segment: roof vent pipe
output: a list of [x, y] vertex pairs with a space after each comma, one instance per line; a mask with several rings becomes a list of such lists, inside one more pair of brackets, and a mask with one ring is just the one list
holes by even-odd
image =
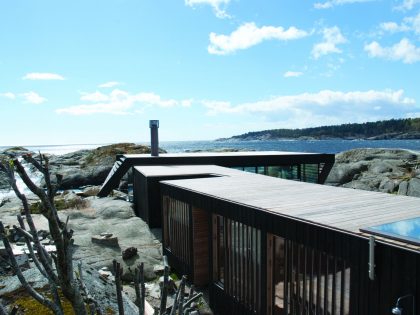
[[158, 136], [159, 120], [151, 120], [150, 119], [149, 124], [151, 131], [151, 156], [159, 156], [159, 143]]

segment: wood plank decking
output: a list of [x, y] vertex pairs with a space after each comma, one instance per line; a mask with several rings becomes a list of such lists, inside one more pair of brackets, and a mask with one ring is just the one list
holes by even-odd
[[[357, 234], [363, 234], [360, 229], [391, 222], [413, 218], [420, 216], [420, 198], [394, 195], [378, 192], [373, 192], [291, 181], [255, 174], [251, 174], [242, 172], [231, 176], [197, 179], [190, 179], [162, 182], [168, 185], [177, 187], [216, 198], [274, 213], [282, 216], [289, 217], [334, 229]], [[419, 246], [406, 245], [412, 249], [420, 250]]]

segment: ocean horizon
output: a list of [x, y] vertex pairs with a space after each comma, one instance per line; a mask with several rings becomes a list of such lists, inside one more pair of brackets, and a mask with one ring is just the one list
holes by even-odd
[[[329, 153], [334, 154], [352, 149], [363, 148], [374, 148], [403, 149], [416, 151], [420, 151], [420, 140], [343, 140], [339, 139], [329, 140], [266, 140], [244, 141], [218, 141], [214, 140], [200, 141], [161, 141], [158, 145], [169, 153], [191, 152], [198, 151], [229, 149], [259, 151], [279, 151], [298, 152]], [[23, 147], [31, 151], [59, 155], [65, 154], [81, 150], [87, 150], [94, 149], [98, 147], [113, 144], [111, 143], [103, 143], [101, 144], [85, 144], [29, 145]], [[1, 151], [14, 146], [0, 146]], [[135, 144], [146, 145], [150, 144], [146, 142], [139, 142]]]

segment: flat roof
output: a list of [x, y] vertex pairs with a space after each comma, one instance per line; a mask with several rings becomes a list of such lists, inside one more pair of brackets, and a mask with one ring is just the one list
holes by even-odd
[[[219, 157], [217, 156], [226, 157], [230, 157], [243, 156], [241, 157], [250, 156], [274, 156], [305, 155], [323, 155], [323, 153], [294, 152], [282, 151], [239, 151], [237, 152], [195, 152], [173, 153], [160, 153], [158, 157], [184, 157], [182, 158], [189, 157]], [[123, 157], [136, 158], [157, 158], [147, 154], [124, 154]]]
[[[414, 218], [420, 216], [420, 198], [395, 195], [379, 192], [374, 192], [293, 181], [261, 175], [242, 172], [238, 175], [211, 178], [189, 179], [163, 181], [162, 183], [231, 202], [260, 209], [266, 211], [315, 224], [356, 234], [365, 234], [359, 230], [377, 225]], [[418, 250], [419, 246], [413, 246]]]
[[239, 175], [244, 172], [230, 168], [223, 167], [215, 165], [157, 165], [155, 166], [135, 166], [134, 169], [142, 174], [146, 177], [158, 177], [177, 176], [200, 175], [226, 176], [233, 175], [231, 176]]

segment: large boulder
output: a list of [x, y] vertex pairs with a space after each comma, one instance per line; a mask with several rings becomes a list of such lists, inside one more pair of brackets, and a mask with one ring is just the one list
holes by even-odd
[[342, 185], [346, 183], [351, 182], [355, 176], [367, 170], [369, 165], [364, 161], [359, 161], [354, 163], [339, 164], [335, 164], [328, 177], [327, 182], [332, 185]]
[[[113, 267], [112, 261], [116, 258], [124, 269], [123, 280], [132, 281], [132, 276], [135, 269], [141, 262], [144, 262], [145, 276], [148, 280], [156, 277], [152, 269], [155, 265], [160, 263], [162, 255], [162, 250], [160, 241], [156, 239], [145, 222], [134, 215], [131, 203], [121, 200], [114, 200], [110, 197], [97, 199], [92, 197], [85, 199], [89, 201], [85, 209], [77, 210], [70, 210], [60, 211], [59, 215], [63, 217], [70, 216], [69, 227], [74, 230], [74, 236], [76, 248], [74, 255], [75, 259], [79, 259], [98, 270], [103, 267], [108, 267], [111, 271]], [[102, 246], [91, 242], [92, 236], [107, 232], [118, 238], [119, 247]], [[130, 247], [134, 247], [138, 249], [138, 254], [125, 261], [122, 257], [121, 252]]]
[[420, 165], [420, 153], [407, 150], [391, 149], [355, 149], [337, 154], [335, 163], [326, 181], [327, 185], [341, 186], [351, 188], [392, 193], [397, 193], [401, 195], [420, 196], [419, 174], [418, 165]]
[[407, 195], [409, 196], [420, 197], [420, 179], [416, 178], [413, 178], [409, 181], [408, 186]]

